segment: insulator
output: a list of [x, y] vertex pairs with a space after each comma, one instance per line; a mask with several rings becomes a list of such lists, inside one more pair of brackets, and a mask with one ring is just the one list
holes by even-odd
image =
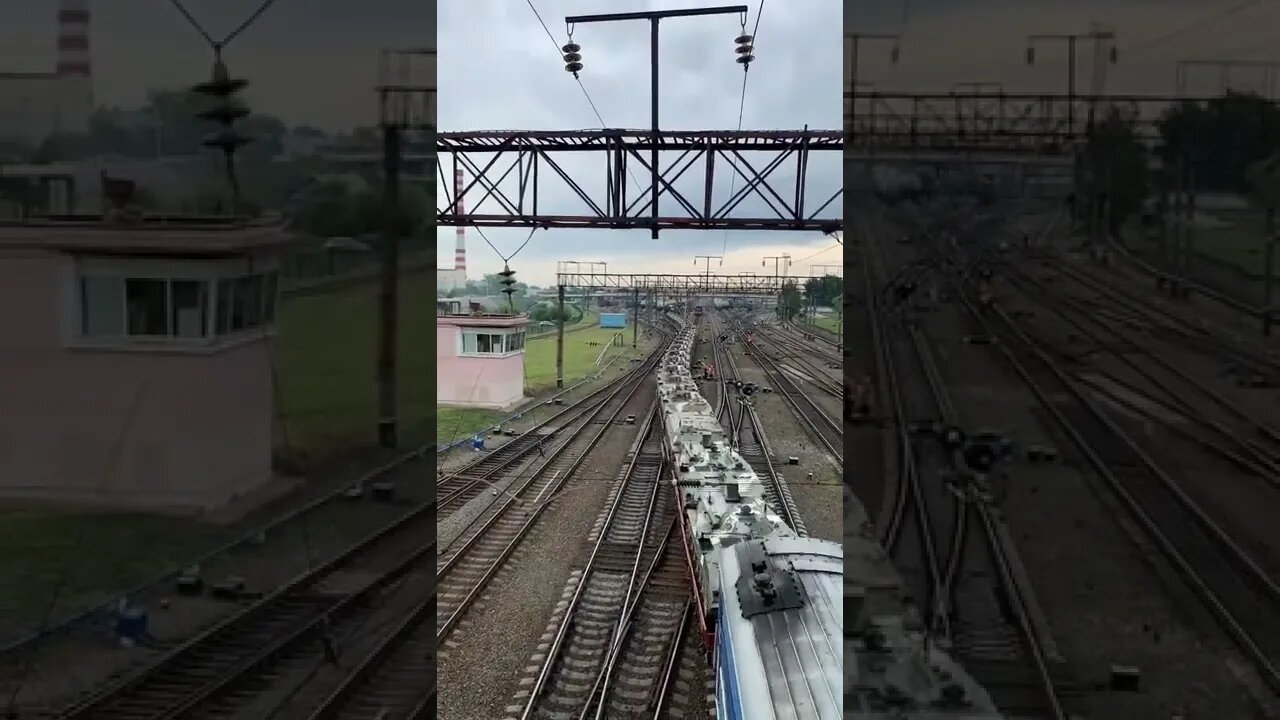
[[740, 64], [747, 65], [756, 58], [752, 55], [745, 55], [739, 56], [735, 61]]
[[737, 37], [734, 41], [735, 43], [740, 45], [744, 44], [748, 44], [753, 42], [753, 36], [748, 34], [744, 34]]
[[564, 62], [567, 63], [577, 62], [581, 61], [582, 57], [579, 53], [566, 53], [563, 57]]
[[753, 46], [749, 45], [742, 45], [735, 49], [735, 52], [740, 55], [749, 54], [753, 51]]
[[579, 71], [585, 66], [580, 62], [569, 62], [565, 68], [567, 72], [575, 73]]
[[570, 42], [565, 45], [561, 48], [563, 53], [569, 54], [572, 53], [577, 53], [581, 50], [581, 46], [575, 43]]

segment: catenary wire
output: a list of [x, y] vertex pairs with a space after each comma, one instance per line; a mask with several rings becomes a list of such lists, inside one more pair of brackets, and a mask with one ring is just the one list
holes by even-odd
[[1196, 21], [1173, 31], [1140, 42], [1119, 50], [1127, 56], [1144, 52], [1191, 33], [1201, 30], [1254, 7], [1266, 3], [1274, 3], [1278, 0], [1245, 0], [1214, 14]]
[[221, 41], [216, 41], [187, 8], [182, 4], [181, 0], [169, 0], [170, 3], [205, 40], [213, 49], [218, 50], [224, 47], [250, 27], [274, 4], [277, 0], [265, 0], [238, 26]]
[[[740, 94], [740, 103], [738, 117], [737, 130], [741, 131], [743, 123], [747, 82], [749, 75], [749, 65], [744, 65], [744, 71]], [[765, 0], [760, 0], [757, 10], [756, 18], [752, 33], [752, 45], [754, 49], [758, 38], [758, 30]], [[731, 177], [729, 196], [731, 200], [736, 189], [736, 183], [737, 173], [735, 172]], [[721, 254], [723, 256], [726, 250], [729, 231], [725, 229], [722, 244]], [[736, 164], [732, 163], [737, 170]]]

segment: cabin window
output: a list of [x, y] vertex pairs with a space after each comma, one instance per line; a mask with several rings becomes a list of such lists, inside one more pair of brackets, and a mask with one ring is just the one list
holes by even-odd
[[525, 335], [523, 331], [508, 333], [500, 333], [480, 332], [472, 330], [463, 330], [461, 353], [471, 355], [479, 354], [484, 355], [503, 355], [521, 351], [524, 347]]
[[75, 326], [79, 337], [97, 342], [109, 341], [151, 343], [167, 340], [184, 341], [205, 341], [271, 325], [275, 317], [275, 306], [278, 282], [274, 271], [238, 277], [214, 279], [150, 277], [138, 277], [94, 273], [79, 276], [77, 285]]

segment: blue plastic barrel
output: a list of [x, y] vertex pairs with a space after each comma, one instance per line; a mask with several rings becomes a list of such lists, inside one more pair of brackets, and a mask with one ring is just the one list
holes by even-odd
[[484, 450], [484, 439], [482, 434], [476, 434], [473, 438], [473, 448], [476, 450]]
[[116, 630], [119, 637], [135, 641], [140, 641], [147, 632], [148, 614], [143, 608], [125, 608], [118, 616]]

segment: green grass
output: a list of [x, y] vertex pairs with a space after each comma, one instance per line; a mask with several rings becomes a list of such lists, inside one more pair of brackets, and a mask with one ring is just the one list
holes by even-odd
[[827, 316], [821, 316], [813, 318], [813, 324], [818, 327], [833, 333], [839, 334], [840, 316], [836, 315], [829, 315]]
[[438, 407], [436, 418], [436, 444], [446, 444], [462, 438], [470, 436], [480, 430], [490, 427], [508, 414], [500, 411], [466, 408]]
[[[609, 349], [601, 365], [620, 352], [630, 357], [638, 357], [640, 353], [631, 349], [631, 327], [624, 331], [595, 327], [564, 335], [564, 376], [566, 384], [598, 371], [596, 361], [607, 343], [619, 332], [623, 332], [624, 346]], [[548, 337], [540, 337], [529, 341], [526, 346], [525, 359], [525, 394], [532, 395], [555, 386], [556, 374], [556, 341], [554, 334]], [[593, 342], [601, 345], [592, 346]]]
[[5, 599], [0, 608], [0, 618], [6, 630], [17, 627], [33, 628], [43, 619], [56, 592], [57, 602], [49, 614], [53, 620], [66, 616], [69, 611], [100, 602], [107, 590], [128, 588], [152, 578], [163, 568], [171, 567], [198, 555], [218, 541], [218, 528], [186, 519], [139, 514], [74, 512], [36, 509], [0, 510], [0, 596]]
[[1265, 253], [1263, 247], [1264, 234], [1260, 223], [1241, 222], [1223, 228], [1197, 228], [1192, 237], [1192, 247], [1197, 251], [1234, 265], [1256, 276], [1261, 276], [1264, 272]]
[[[281, 303], [277, 326], [276, 359], [279, 376], [277, 454], [289, 464], [307, 466], [376, 442], [377, 400], [376, 348], [378, 325], [378, 286], [374, 282], [331, 293], [285, 297]], [[427, 273], [413, 273], [401, 277], [397, 390], [401, 444], [408, 447], [431, 440], [435, 391], [433, 282]]]

